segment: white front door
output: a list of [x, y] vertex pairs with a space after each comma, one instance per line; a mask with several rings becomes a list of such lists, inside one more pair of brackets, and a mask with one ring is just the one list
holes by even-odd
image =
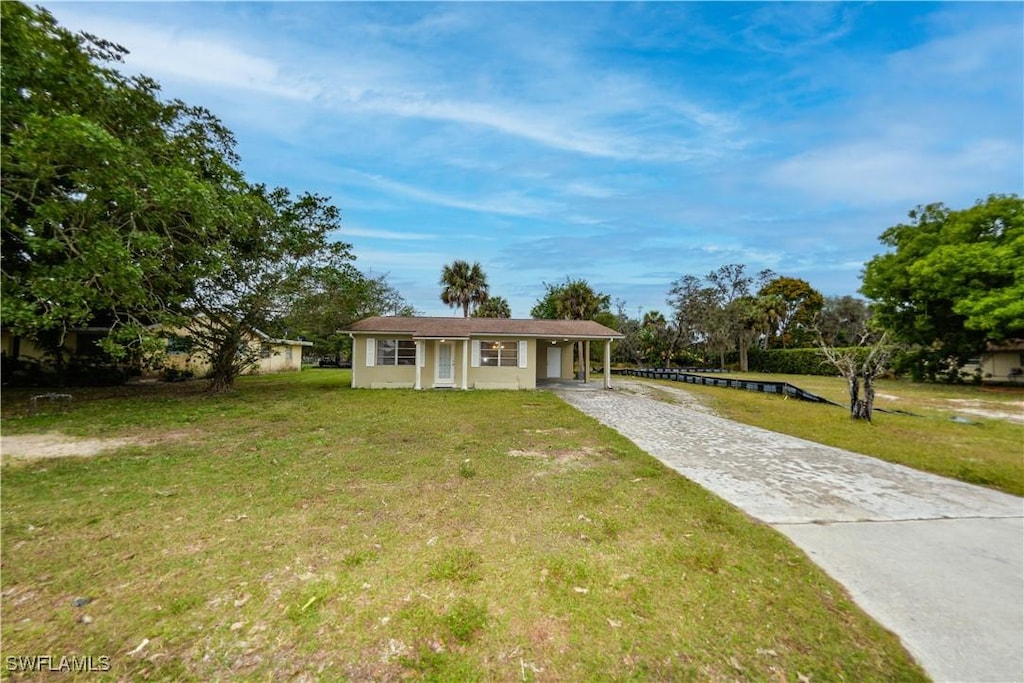
[[561, 347], [557, 346], [549, 346], [547, 353], [547, 378], [561, 378]]
[[435, 381], [435, 385], [449, 386], [453, 385], [455, 379], [454, 364], [454, 344], [450, 342], [439, 342], [437, 349], [437, 361]]

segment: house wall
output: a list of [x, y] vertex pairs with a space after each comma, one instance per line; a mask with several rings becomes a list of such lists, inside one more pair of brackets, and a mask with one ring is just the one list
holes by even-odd
[[[415, 376], [416, 366], [412, 365], [404, 366], [389, 366], [376, 365], [368, 367], [366, 363], [367, 336], [355, 336], [353, 344], [353, 361], [352, 388], [413, 388], [415, 384]], [[409, 340], [411, 336], [399, 336], [386, 337]]]
[[[25, 337], [17, 337], [7, 330], [3, 330], [0, 336], [0, 350], [10, 358], [15, 358], [14, 349], [17, 344], [17, 358], [40, 360], [46, 360], [46, 349], [38, 344], [33, 340]], [[66, 353], [71, 356], [78, 356], [78, 333], [74, 331], [68, 331], [65, 336], [63, 347]]]
[[[449, 342], [453, 345], [454, 367], [454, 381], [451, 386], [459, 390], [463, 385], [463, 367], [467, 369], [465, 386], [474, 389], [531, 389], [536, 387], [537, 359], [537, 342], [532, 339], [526, 340], [527, 362], [526, 367], [471, 367], [472, 343], [457, 339]], [[415, 388], [417, 366], [366, 366], [367, 337], [360, 335], [353, 338], [353, 363], [352, 388]], [[423, 365], [419, 369], [422, 389], [434, 388], [436, 381], [439, 340], [425, 340], [420, 342], [423, 349]], [[410, 340], [411, 336], [389, 335], [381, 338]], [[519, 340], [508, 338], [510, 342], [518, 343]]]
[[1024, 377], [1019, 374], [1013, 374], [1014, 368], [1019, 372], [1024, 365], [1024, 351], [997, 351], [987, 353], [982, 356], [981, 370], [983, 381], [992, 382], [1001, 382], [1014, 381], [1024, 383]]
[[[535, 378], [539, 380], [546, 379], [567, 379], [572, 378], [574, 344], [570, 342], [560, 342], [554, 345], [544, 340], [531, 340], [535, 357], [533, 363], [535, 367]], [[550, 377], [547, 372], [548, 348], [561, 348], [560, 366], [559, 375]]]
[[[297, 344], [291, 345], [275, 344], [270, 347], [271, 355], [265, 359], [261, 357], [259, 361], [250, 372], [267, 373], [288, 372], [301, 370], [302, 351], [303, 347]], [[251, 344], [258, 352], [262, 347], [258, 341]]]
[[[261, 356], [262, 343], [257, 340], [248, 341], [249, 350], [260, 358], [245, 370], [245, 374], [261, 374], [296, 371], [300, 371], [303, 345], [298, 344], [289, 345], [281, 344], [275, 344], [270, 346], [270, 356], [265, 358]], [[209, 373], [211, 365], [206, 355], [202, 352], [176, 353], [169, 352], [163, 357], [162, 366], [179, 370], [189, 370], [197, 377], [203, 377]], [[187, 333], [180, 332], [181, 337]], [[291, 359], [288, 353], [291, 348]]]
[[[526, 367], [470, 367], [470, 386], [477, 389], [536, 389], [537, 346], [537, 339], [526, 339], [527, 360]], [[515, 344], [520, 341], [509, 339]]]

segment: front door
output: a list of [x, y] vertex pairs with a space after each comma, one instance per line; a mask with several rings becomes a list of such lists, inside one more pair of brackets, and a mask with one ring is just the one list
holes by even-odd
[[547, 378], [561, 378], [561, 347], [555, 346], [549, 346], [547, 352]]
[[454, 353], [454, 344], [450, 342], [439, 342], [437, 350], [437, 361], [435, 381], [435, 385], [442, 386], [454, 386], [455, 376], [454, 368], [455, 364]]

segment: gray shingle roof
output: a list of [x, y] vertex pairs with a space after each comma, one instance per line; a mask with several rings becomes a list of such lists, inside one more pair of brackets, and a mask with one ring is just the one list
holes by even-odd
[[458, 338], [491, 335], [548, 338], [585, 339], [620, 339], [623, 335], [594, 321], [479, 318], [433, 317], [385, 317], [377, 316], [356, 322], [347, 329], [353, 333], [376, 334], [382, 333], [409, 334], [414, 337], [431, 338], [453, 337]]

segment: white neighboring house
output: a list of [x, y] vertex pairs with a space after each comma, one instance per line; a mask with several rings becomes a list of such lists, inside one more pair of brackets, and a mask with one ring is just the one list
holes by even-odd
[[965, 368], [972, 372], [976, 371], [980, 372], [982, 383], [1013, 383], [1024, 384], [1024, 339], [1014, 339], [998, 343], [988, 343], [985, 351], [979, 358], [971, 360]]

